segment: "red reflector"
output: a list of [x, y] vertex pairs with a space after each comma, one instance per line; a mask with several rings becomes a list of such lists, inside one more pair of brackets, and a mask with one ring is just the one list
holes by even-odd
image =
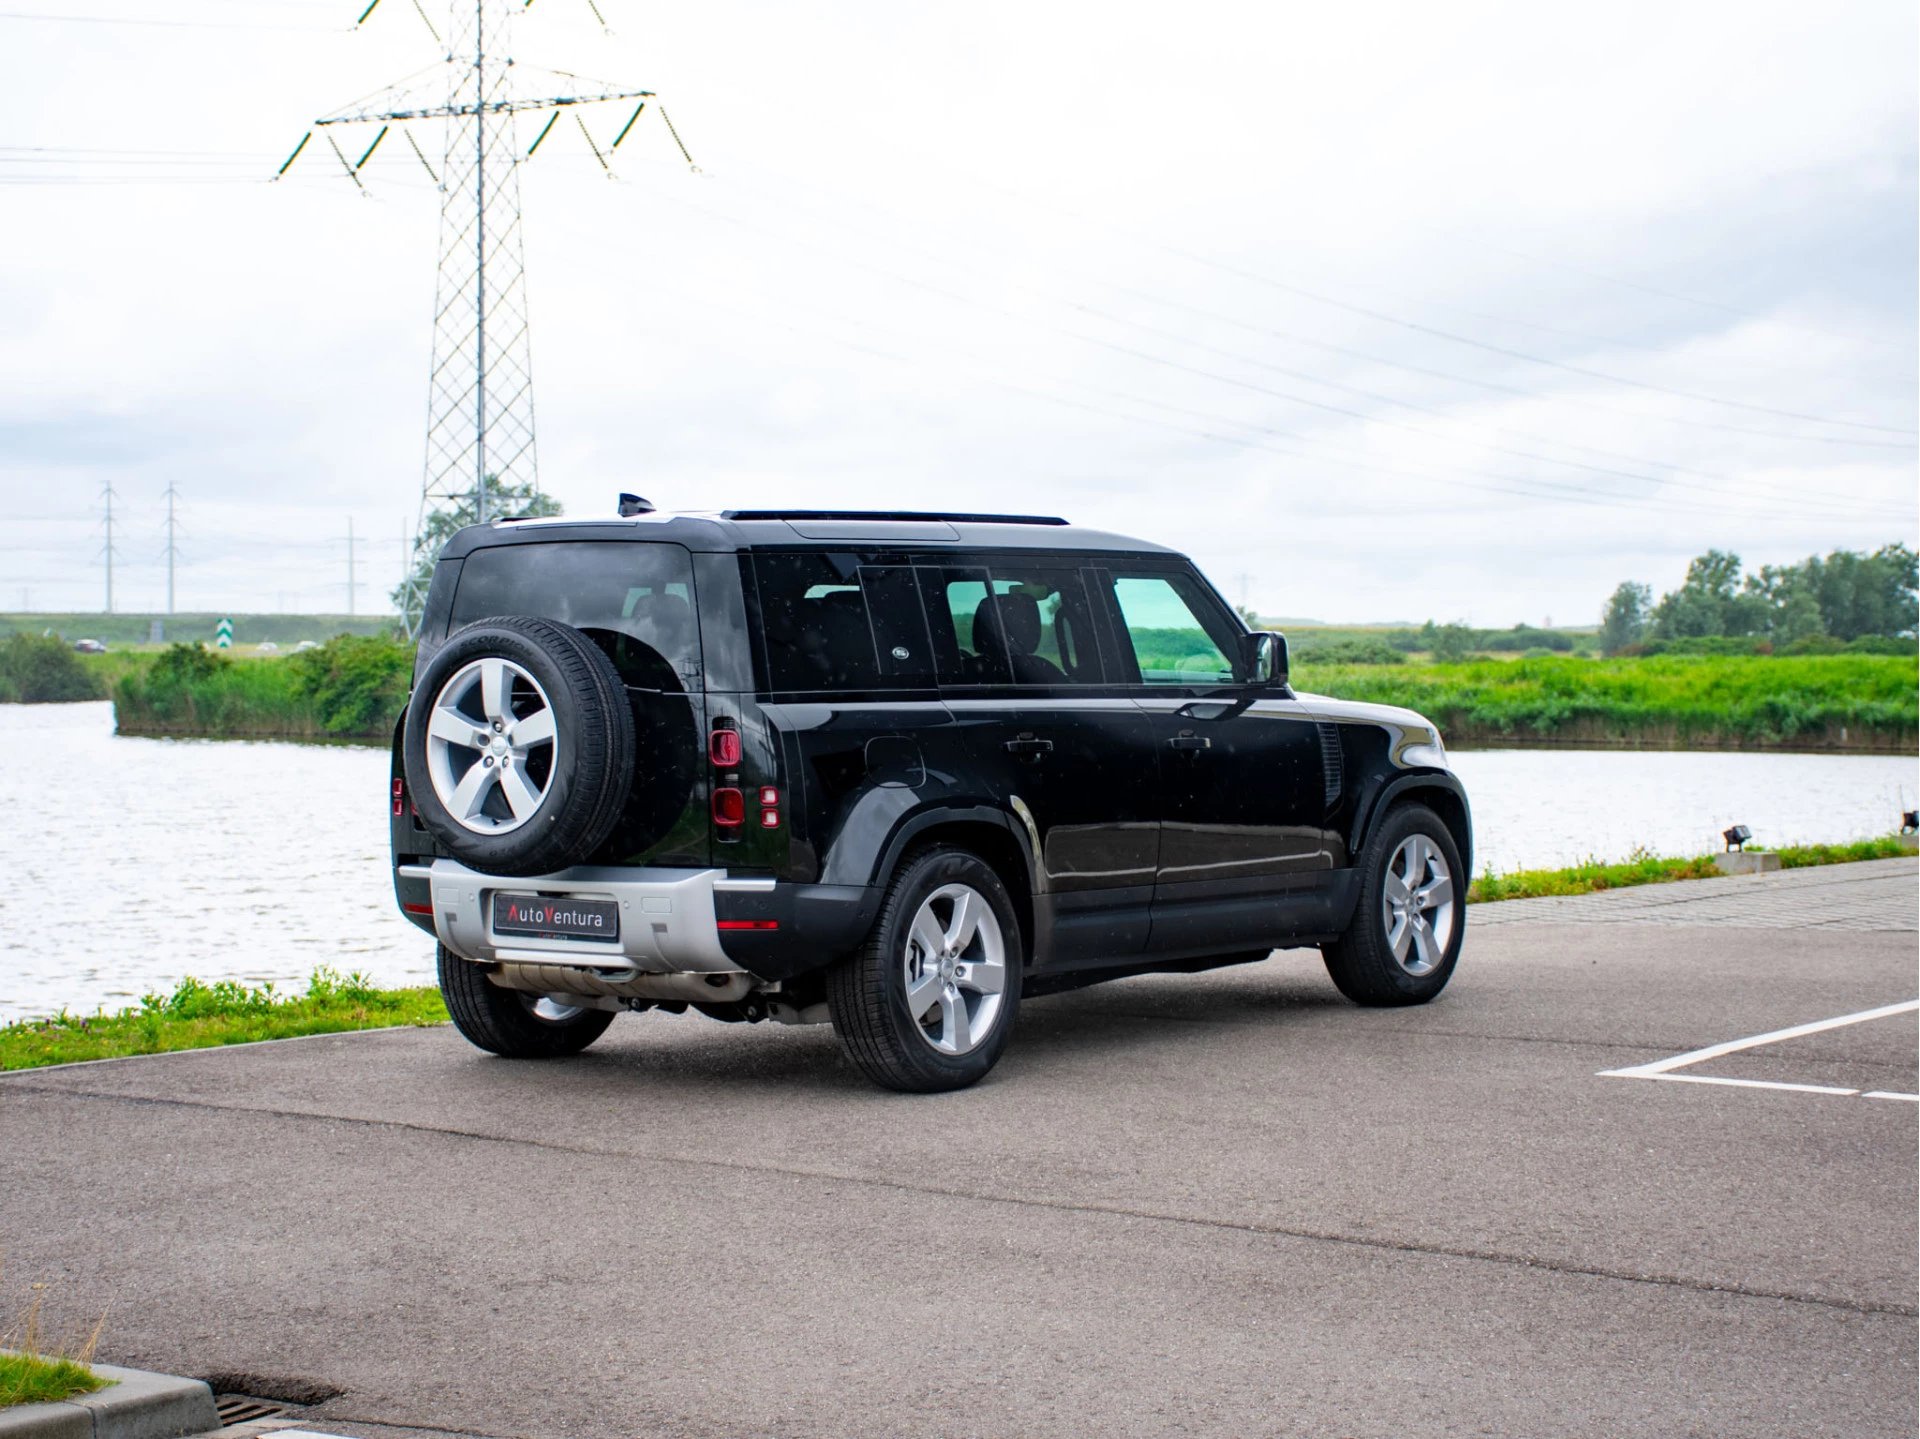
[[404, 796], [404, 780], [400, 778], [393, 778], [391, 786], [391, 794], [396, 800]]
[[780, 926], [777, 920], [719, 920], [716, 927], [721, 930], [746, 931], [777, 931]]
[[433, 913], [432, 905], [425, 905], [410, 903], [404, 903], [403, 907], [404, 911], [409, 914], [431, 917]]
[[405, 802], [400, 797], [395, 797], [392, 801], [391, 812], [394, 817], [398, 817], [402, 816]]
[[780, 813], [778, 809], [770, 807], [763, 810], [761, 814], [761, 828], [766, 829], [774, 829], [780, 826]]
[[743, 754], [741, 736], [737, 730], [717, 729], [710, 734], [710, 759], [717, 768], [732, 769], [740, 765]]
[[713, 820], [720, 826], [734, 827], [743, 824], [745, 816], [745, 802], [743, 792], [737, 788], [724, 787], [713, 790], [711, 807]]
[[758, 796], [759, 802], [762, 806], [777, 806], [781, 800], [777, 787], [771, 786], [762, 786], [759, 790]]

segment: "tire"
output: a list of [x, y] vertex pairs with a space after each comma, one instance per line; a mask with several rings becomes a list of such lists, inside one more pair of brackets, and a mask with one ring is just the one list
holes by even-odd
[[[1361, 858], [1362, 879], [1359, 900], [1347, 933], [1321, 950], [1330, 976], [1341, 993], [1357, 1004], [1374, 1007], [1426, 1004], [1445, 988], [1458, 960], [1465, 931], [1465, 881], [1456, 844], [1440, 817], [1423, 805], [1408, 802], [1389, 811], [1370, 838]], [[1410, 872], [1425, 879], [1409, 888], [1403, 877]], [[1406, 892], [1415, 903], [1404, 907], [1395, 896]], [[1407, 916], [1403, 926], [1395, 923], [1402, 912]]]
[[992, 867], [971, 852], [951, 847], [933, 847], [909, 856], [893, 877], [865, 945], [827, 972], [827, 997], [835, 1030], [848, 1057], [874, 1083], [895, 1091], [925, 1093], [954, 1090], [975, 1084], [992, 1069], [1010, 1037], [1017, 1014], [1024, 966], [1023, 939], [1007, 888]]
[[634, 720], [624, 684], [603, 651], [578, 629], [536, 616], [483, 619], [456, 632], [432, 657], [416, 683], [403, 728], [403, 761], [410, 796], [421, 820], [447, 854], [482, 873], [518, 876], [547, 874], [584, 861], [607, 839], [627, 802], [634, 770]]
[[441, 945], [438, 951], [438, 984], [457, 1032], [478, 1048], [506, 1058], [539, 1059], [563, 1057], [581, 1053], [605, 1032], [615, 1015], [608, 1011], [589, 1008], [563, 1009], [539, 996], [503, 988], [493, 983], [482, 965], [466, 960]]

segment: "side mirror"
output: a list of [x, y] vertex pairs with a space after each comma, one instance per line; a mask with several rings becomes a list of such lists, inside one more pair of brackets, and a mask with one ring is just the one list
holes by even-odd
[[1260, 631], [1246, 635], [1246, 667], [1250, 684], [1258, 688], [1286, 687], [1289, 682], [1289, 654], [1287, 640], [1280, 632]]

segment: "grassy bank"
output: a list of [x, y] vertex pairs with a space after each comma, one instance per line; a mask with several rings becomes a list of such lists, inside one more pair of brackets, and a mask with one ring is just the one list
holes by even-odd
[[1295, 684], [1306, 691], [1413, 708], [1438, 723], [1448, 744], [1459, 747], [1506, 744], [1564, 744], [1669, 749], [1820, 749], [1911, 753], [1920, 741], [1919, 666], [1914, 657], [1853, 654], [1830, 656], [1693, 656], [1602, 660], [1560, 656], [1423, 665], [1302, 664], [1295, 669]]
[[378, 990], [359, 976], [343, 977], [325, 968], [315, 971], [304, 994], [280, 994], [272, 986], [250, 987], [229, 980], [207, 985], [189, 977], [169, 995], [147, 995], [136, 1008], [109, 1015], [76, 1016], [68, 1014], [0, 1026], [0, 1071], [372, 1028], [443, 1023], [448, 1016], [436, 988]]
[[[1361, 652], [1350, 646], [1301, 656], [1294, 667], [1294, 684], [1304, 691], [1413, 708], [1436, 721], [1451, 746], [1560, 745], [1660, 749], [1782, 749], [1911, 754], [1920, 744], [1920, 661], [1913, 655], [1851, 654], [1807, 656], [1699, 655], [1603, 659], [1556, 655], [1444, 663], [1345, 661]], [[341, 636], [315, 650], [272, 658], [237, 658], [177, 644], [154, 657], [89, 656], [79, 685], [109, 684], [122, 733], [222, 738], [387, 739], [404, 700], [413, 660], [410, 648], [389, 638]], [[0, 641], [0, 699], [5, 697], [4, 647], [26, 641]], [[43, 645], [33, 652], [34, 663], [58, 663]]]
[[413, 657], [411, 647], [387, 638], [340, 636], [315, 649], [282, 657], [238, 659], [190, 645], [174, 645], [148, 663], [122, 672], [112, 684], [117, 728], [125, 734], [221, 738], [352, 739], [387, 741], [406, 697]]
[[396, 616], [293, 614], [221, 614], [206, 612], [167, 614], [132, 612], [100, 613], [0, 612], [0, 637], [16, 632], [38, 636], [49, 632], [69, 642], [89, 637], [115, 647], [152, 644], [153, 625], [161, 626], [162, 642], [213, 642], [220, 619], [231, 619], [236, 643], [247, 646], [270, 640], [286, 648], [305, 639], [318, 643], [336, 635], [377, 636], [392, 633], [400, 624]]
[[[1623, 862], [1605, 863], [1596, 860], [1565, 868], [1527, 870], [1498, 875], [1489, 872], [1471, 883], [1469, 902], [1482, 903], [1513, 899], [1575, 895], [1648, 884], [1722, 877], [1712, 854], [1683, 858], [1657, 857], [1640, 851]], [[1887, 858], [1910, 853], [1895, 835], [1843, 844], [1821, 844], [1785, 847], [1778, 850], [1783, 870]]]

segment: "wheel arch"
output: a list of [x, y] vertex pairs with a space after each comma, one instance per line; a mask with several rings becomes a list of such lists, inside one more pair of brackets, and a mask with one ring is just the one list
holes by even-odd
[[1035, 953], [1034, 879], [1037, 869], [1027, 837], [1012, 816], [985, 805], [924, 811], [905, 819], [895, 830], [875, 867], [873, 884], [886, 885], [910, 852], [937, 845], [950, 845], [973, 852], [994, 869], [1009, 892], [1021, 929], [1024, 962], [1030, 967]]
[[1461, 884], [1470, 883], [1473, 872], [1473, 845], [1471, 813], [1463, 785], [1450, 771], [1424, 770], [1402, 774], [1387, 783], [1356, 825], [1348, 851], [1357, 856], [1363, 852], [1374, 831], [1396, 805], [1408, 802], [1422, 803], [1431, 808], [1446, 826], [1459, 852], [1463, 873]]

